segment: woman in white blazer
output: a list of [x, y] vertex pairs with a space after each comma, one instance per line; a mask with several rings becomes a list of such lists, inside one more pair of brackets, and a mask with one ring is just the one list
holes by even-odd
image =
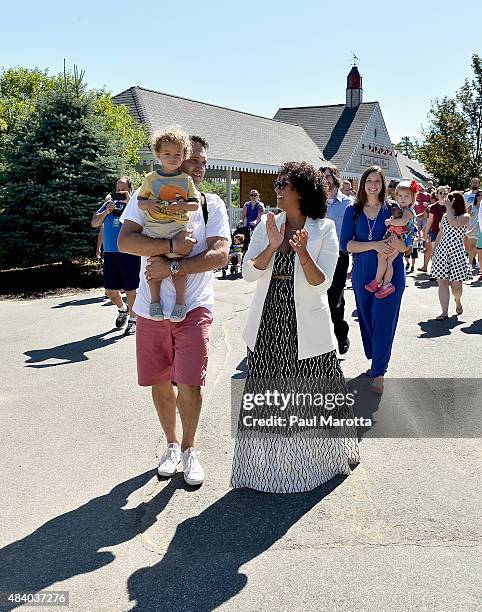
[[[297, 492], [313, 489], [338, 474], [350, 474], [349, 464], [358, 462], [359, 457], [355, 431], [352, 427], [328, 430], [320, 425], [312, 408], [293, 406], [288, 409], [270, 405], [255, 411], [245, 405], [245, 398], [268, 389], [281, 391], [294, 386], [299, 390], [316, 392], [311, 381], [330, 380], [330, 390], [345, 391], [343, 375], [336, 354], [337, 341], [334, 335], [327, 295], [337, 261], [339, 249], [334, 222], [326, 218], [326, 193], [322, 174], [312, 166], [305, 163], [288, 162], [281, 167], [275, 186], [278, 207], [283, 212], [263, 216], [253, 235], [243, 262], [243, 277], [247, 282], [258, 282], [243, 335], [248, 347], [248, 375], [238, 427], [231, 483], [232, 487], [247, 487], [270, 492]], [[341, 413], [353, 418], [353, 413], [344, 406]]]

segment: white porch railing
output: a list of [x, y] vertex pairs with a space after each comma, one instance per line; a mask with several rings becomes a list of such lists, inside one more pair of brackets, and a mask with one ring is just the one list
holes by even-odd
[[[242, 208], [232, 208], [228, 210], [228, 215], [231, 229], [234, 230], [237, 226], [241, 218]], [[273, 211], [274, 212], [278, 209], [276, 208], [266, 207], [265, 212]]]

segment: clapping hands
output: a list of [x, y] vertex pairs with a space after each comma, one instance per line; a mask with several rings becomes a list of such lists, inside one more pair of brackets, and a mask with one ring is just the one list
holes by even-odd
[[294, 251], [297, 253], [300, 258], [305, 258], [307, 251], [308, 231], [304, 228], [295, 232], [289, 242]]
[[283, 242], [284, 238], [285, 230], [285, 223], [282, 224], [279, 230], [276, 225], [275, 216], [271, 211], [267, 214], [266, 229], [270, 247], [275, 251], [277, 251]]

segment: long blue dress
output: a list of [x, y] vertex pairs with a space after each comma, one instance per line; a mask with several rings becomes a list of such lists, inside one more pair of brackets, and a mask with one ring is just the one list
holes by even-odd
[[[372, 378], [386, 374], [391, 354], [392, 346], [398, 320], [402, 297], [405, 287], [406, 278], [402, 255], [398, 255], [393, 263], [393, 275], [392, 284], [397, 288], [395, 292], [383, 299], [376, 298], [373, 293], [369, 292], [363, 287], [375, 278], [377, 267], [377, 250], [371, 250], [353, 255], [352, 284], [355, 296], [358, 317], [365, 354], [368, 360], [372, 360], [370, 374]], [[340, 249], [346, 251], [348, 241], [353, 240], [367, 243], [369, 231], [368, 220], [364, 213], [360, 214], [355, 222], [355, 206], [350, 204], [345, 211], [340, 238]], [[391, 216], [388, 205], [383, 204], [372, 231], [373, 242], [382, 240], [387, 230], [384, 221]]]

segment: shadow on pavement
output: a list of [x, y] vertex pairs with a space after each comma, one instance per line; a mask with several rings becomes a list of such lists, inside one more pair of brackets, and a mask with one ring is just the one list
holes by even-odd
[[[24, 354], [29, 359], [25, 362], [27, 367], [34, 368], [43, 368], [52, 367], [85, 361], [88, 360], [86, 353], [108, 346], [116, 342], [125, 337], [122, 330], [114, 328], [109, 331], [80, 340], [49, 348], [26, 351]], [[59, 363], [54, 363], [44, 364], [38, 363], [52, 359], [63, 360]], [[119, 335], [106, 338], [107, 335], [121, 331], [122, 333]]]
[[[111, 547], [130, 540], [139, 534], [139, 519], [144, 509], [144, 502], [132, 509], [122, 510], [131, 494], [142, 487], [153, 475], [153, 470], [139, 475], [115, 486], [109, 493], [93, 499], [76, 509], [61, 515], [49, 521], [27, 536], [0, 549], [0, 591], [39, 591], [47, 588], [53, 584], [75, 576], [91, 572], [112, 562], [115, 558], [114, 553], [99, 550], [105, 547]], [[81, 602], [88, 609], [88, 602]], [[96, 609], [93, 602], [89, 609]], [[2, 609], [11, 609], [16, 606], [7, 607]], [[69, 605], [74, 606], [72, 599]]]
[[364, 374], [362, 374], [354, 378], [346, 381], [348, 392], [354, 393], [356, 398], [353, 408], [354, 417], [359, 417], [371, 420], [371, 426], [357, 426], [358, 441], [360, 441], [363, 437], [371, 428], [375, 426], [377, 422], [374, 415], [379, 409], [382, 396], [370, 390], [372, 379]]
[[463, 322], [454, 317], [450, 317], [449, 319], [440, 321], [433, 319], [432, 320], [419, 322], [418, 324], [422, 332], [418, 337], [423, 339], [440, 337], [450, 335], [452, 330], [463, 323]]
[[234, 379], [246, 379], [248, 371], [247, 360], [245, 356], [237, 366], [236, 369], [236, 373], [230, 378]]
[[482, 335], [482, 319], [478, 319], [480, 320], [474, 320], [470, 326], [468, 327], [461, 328], [461, 332], [468, 334], [477, 334]]
[[429, 278], [421, 280], [417, 280], [414, 282], [414, 286], [419, 289], [425, 289], [437, 287], [437, 282], [436, 280], [432, 280]]
[[[137, 570], [128, 580], [129, 599], [137, 603], [131, 610], [151, 612], [156, 610], [210, 612], [237, 595], [247, 585], [247, 576], [239, 570], [242, 566], [266, 551], [285, 535], [289, 529], [324, 498], [330, 494], [347, 477], [339, 476], [310, 492], [294, 494], [266, 494], [247, 489], [233, 489], [197, 516], [190, 518], [179, 524], [163, 558], [155, 565]], [[149, 524], [153, 523], [172, 496], [171, 484], [148, 504]]]
[[105, 302], [101, 305], [111, 305], [111, 302], [104, 295], [99, 297], [95, 297], [80, 299], [75, 299], [62, 302], [51, 307], [53, 309], [58, 309], [67, 307], [72, 306], [82, 306]]

